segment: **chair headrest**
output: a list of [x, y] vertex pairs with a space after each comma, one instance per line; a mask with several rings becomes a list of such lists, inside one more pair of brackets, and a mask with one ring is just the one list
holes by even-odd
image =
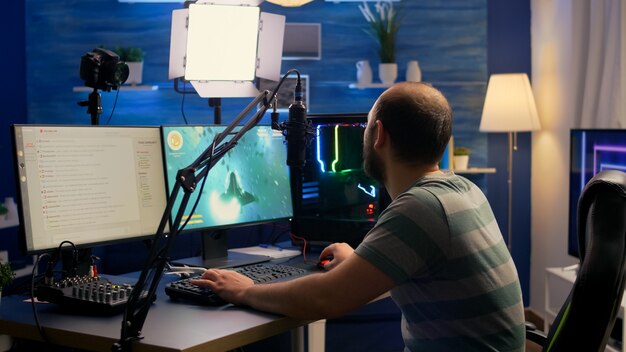
[[586, 185], [581, 196], [582, 199], [587, 193], [591, 192], [591, 196], [595, 195], [599, 191], [603, 188], [602, 186], [608, 187], [614, 191], [612, 192], [621, 193], [622, 195], [626, 195], [626, 173], [616, 170], [607, 170], [599, 173], [594, 176]]
[[582, 192], [578, 202], [577, 215], [577, 227], [579, 247], [580, 259], [581, 265], [584, 259], [588, 239], [585, 233], [586, 229], [587, 217], [589, 210], [597, 195], [603, 192], [610, 193], [615, 196], [626, 198], [626, 173], [615, 170], [606, 170], [597, 174], [587, 183]]

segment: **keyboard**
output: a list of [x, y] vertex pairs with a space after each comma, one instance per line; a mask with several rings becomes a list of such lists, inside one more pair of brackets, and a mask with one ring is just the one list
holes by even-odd
[[[45, 301], [56, 304], [66, 309], [79, 312], [85, 314], [101, 314], [106, 315], [119, 313], [124, 309], [134, 285], [123, 283], [115, 283], [100, 277], [92, 277], [85, 275], [66, 278], [51, 285], [47, 285], [43, 284], [36, 287], [35, 296], [39, 301]], [[141, 297], [146, 297], [148, 293], [144, 291]]]
[[[267, 263], [261, 263], [238, 267], [231, 269], [248, 277], [256, 283], [264, 283], [284, 281], [309, 274], [317, 270], [313, 269], [314, 265], [302, 263], [290, 265]], [[227, 304], [227, 302], [220, 298], [216, 293], [209, 289], [191, 284], [190, 280], [200, 278], [200, 276], [196, 276], [190, 278], [178, 280], [167, 284], [165, 288], [166, 294], [172, 299], [176, 300], [178, 299], [185, 300], [204, 305], [218, 306]]]

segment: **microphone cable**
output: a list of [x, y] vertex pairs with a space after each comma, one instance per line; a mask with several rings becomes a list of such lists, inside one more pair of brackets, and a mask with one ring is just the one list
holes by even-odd
[[[187, 94], [185, 93], [182, 94], [181, 105], [181, 107], [180, 108], [183, 119], [185, 123], [185, 125], [189, 125], [186, 115], [184, 110], [185, 98]], [[186, 85], [187, 81], [183, 80], [183, 91], [184, 92], [186, 92]]]
[[68, 240], [63, 240], [52, 255], [48, 253], [44, 253], [38, 256], [33, 266], [31, 274], [30, 300], [36, 327], [43, 341], [49, 344], [51, 343], [40, 323], [35, 300], [35, 289], [36, 283], [41, 281], [37, 279], [36, 274], [37, 269], [42, 258], [48, 257], [48, 262], [45, 274], [44, 275], [44, 283], [51, 286], [54, 282], [54, 268], [58, 260], [61, 256], [61, 251], [64, 244], [68, 244], [71, 245], [73, 252], [72, 261], [72, 274], [75, 275], [77, 264], [78, 251], [74, 243]]
[[105, 125], [109, 125], [110, 122], [113, 115], [115, 111], [116, 106], [121, 88], [122, 87], [118, 87], [117, 90], [116, 96], [114, 102], [111, 113], [110, 114], [105, 124]]
[[43, 257], [49, 257], [49, 263], [52, 259], [50, 253], [45, 253], [38, 256], [34, 264], [33, 264], [30, 292], [30, 296], [32, 309], [35, 322], [39, 334], [44, 342], [49, 344], [50, 342], [41, 325], [39, 319], [35, 301], [35, 287], [37, 280], [35, 274], [40, 261]]

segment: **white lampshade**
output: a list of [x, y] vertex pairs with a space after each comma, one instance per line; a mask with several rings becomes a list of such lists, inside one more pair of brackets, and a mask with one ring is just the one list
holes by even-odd
[[286, 7], [298, 7], [310, 2], [314, 0], [265, 0], [268, 2], [278, 5]]
[[514, 132], [538, 130], [541, 128], [535, 103], [529, 80], [527, 75], [523, 73], [513, 73], [509, 74], [495, 74], [491, 76], [489, 81], [480, 124], [479, 130], [485, 132]]

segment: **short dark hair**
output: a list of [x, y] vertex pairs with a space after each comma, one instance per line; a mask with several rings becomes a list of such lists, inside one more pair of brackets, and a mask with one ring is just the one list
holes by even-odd
[[383, 93], [378, 100], [374, 113], [374, 120], [380, 120], [390, 136], [391, 145], [397, 157], [404, 162], [426, 164], [432, 164], [440, 161], [451, 136], [452, 111], [446, 99], [440, 91], [427, 84], [414, 82], [402, 82], [393, 86]]

